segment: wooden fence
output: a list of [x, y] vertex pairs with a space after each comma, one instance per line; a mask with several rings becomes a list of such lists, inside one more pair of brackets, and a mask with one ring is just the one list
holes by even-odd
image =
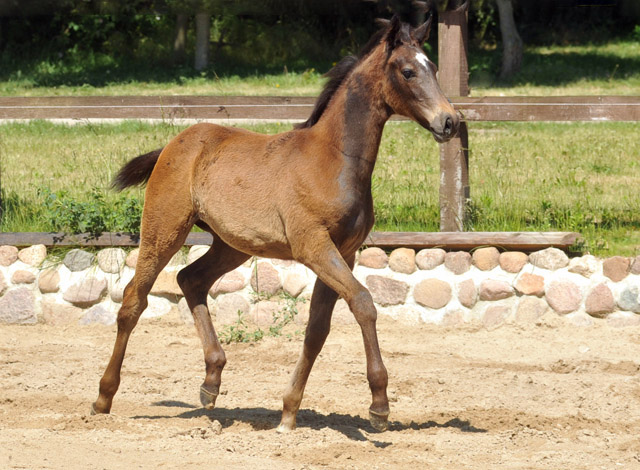
[[[440, 160], [440, 234], [412, 233], [371, 233], [368, 244], [386, 247], [406, 245], [416, 247], [441, 246], [460, 249], [481, 245], [498, 245], [506, 248], [531, 250], [552, 246], [569, 247], [579, 235], [574, 233], [454, 233], [463, 231], [466, 203], [470, 195], [468, 175], [468, 139], [467, 122], [478, 121], [640, 121], [640, 96], [473, 97], [468, 97], [468, 78], [466, 29], [467, 17], [464, 8], [441, 13], [439, 19], [439, 78], [444, 92], [464, 118], [459, 135], [448, 143], [441, 145]], [[0, 120], [40, 119], [91, 120], [99, 119], [208, 120], [231, 122], [238, 120], [268, 121], [303, 120], [309, 116], [315, 101], [315, 97], [182, 96], [105, 96], [62, 97], [0, 97]], [[132, 238], [121, 234], [110, 234], [95, 238], [90, 235], [68, 236], [61, 234], [23, 234], [0, 234], [0, 244], [25, 245], [28, 239], [32, 243], [59, 244], [127, 245], [133, 243]]]
[[[210, 120], [301, 121], [307, 119], [315, 102], [315, 97], [218, 96], [86, 96], [82, 97], [0, 97], [0, 119], [8, 120], [33, 119], [59, 119], [83, 121], [97, 119], [135, 119], [170, 120], [181, 119]], [[451, 101], [467, 122], [478, 121], [640, 121], [640, 96], [607, 96], [489, 97], [451, 97]], [[403, 119], [395, 115], [392, 119]]]

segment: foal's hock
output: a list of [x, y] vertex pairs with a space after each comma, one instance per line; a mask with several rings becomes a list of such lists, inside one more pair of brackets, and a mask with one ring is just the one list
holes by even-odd
[[372, 401], [369, 418], [376, 429], [386, 429], [389, 412], [387, 393], [387, 373], [380, 354], [376, 330], [377, 313], [370, 293], [352, 275], [355, 254], [374, 224], [371, 177], [385, 123], [393, 113], [404, 115], [428, 129], [439, 143], [454, 137], [460, 124], [458, 116], [437, 85], [436, 68], [421, 49], [429, 33], [431, 19], [416, 29], [394, 17], [384, 28], [374, 35], [358, 57], [347, 57], [328, 73], [328, 82], [308, 120], [291, 131], [272, 136], [204, 123], [191, 126], [176, 137], [163, 149], [137, 157], [122, 168], [113, 184], [119, 189], [147, 182], [139, 255], [135, 275], [126, 288], [117, 319], [117, 336], [111, 358], [100, 382], [99, 398], [93, 405], [93, 413], [108, 413], [120, 382], [120, 373], [128, 339], [147, 303], [147, 296], [159, 273], [184, 242], [194, 223], [213, 235], [213, 242], [206, 254], [179, 272], [178, 281], [195, 321], [196, 328], [203, 346], [206, 372], [200, 395], [203, 406], [210, 408], [215, 404], [226, 359], [213, 327], [207, 305], [207, 293], [215, 281], [253, 256], [298, 260], [317, 274], [303, 349], [284, 396], [283, 411], [279, 431], [293, 430], [309, 372], [329, 333], [332, 311], [339, 296], [345, 299], [360, 326], [363, 336]]

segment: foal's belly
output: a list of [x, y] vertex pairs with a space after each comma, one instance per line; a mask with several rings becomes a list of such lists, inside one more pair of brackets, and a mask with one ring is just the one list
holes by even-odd
[[238, 250], [251, 255], [271, 258], [288, 259], [292, 258], [290, 245], [285, 235], [284, 227], [279, 217], [267, 208], [259, 209], [252, 207], [234, 207], [230, 205], [223, 206], [213, 206], [199, 216], [211, 228], [214, 233], [229, 245]]

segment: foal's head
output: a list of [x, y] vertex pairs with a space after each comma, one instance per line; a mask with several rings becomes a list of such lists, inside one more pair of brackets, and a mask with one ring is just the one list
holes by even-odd
[[456, 135], [460, 123], [458, 115], [439, 87], [436, 77], [437, 68], [427, 57], [421, 47], [429, 35], [432, 17], [423, 24], [415, 28], [406, 23], [401, 23], [396, 15], [387, 25], [387, 29], [379, 46], [385, 48], [386, 58], [384, 65], [384, 72], [386, 76], [383, 87], [384, 100], [394, 113], [408, 117], [432, 132], [436, 142], [446, 142]]

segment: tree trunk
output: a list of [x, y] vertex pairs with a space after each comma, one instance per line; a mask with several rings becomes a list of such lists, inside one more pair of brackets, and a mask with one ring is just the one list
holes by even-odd
[[519, 71], [522, 62], [523, 52], [523, 44], [516, 27], [511, 0], [496, 0], [499, 12], [500, 29], [502, 37], [503, 49], [502, 63], [500, 75], [500, 79], [506, 79], [512, 76]]
[[189, 16], [185, 13], [178, 13], [176, 16], [176, 23], [175, 38], [173, 46], [173, 59], [174, 63], [184, 63], [186, 58], [186, 36]]
[[210, 28], [211, 26], [211, 17], [210, 13], [204, 12], [197, 13], [195, 18], [196, 22], [196, 39], [195, 62], [195, 68], [197, 71], [201, 71], [207, 68], [209, 59]]

